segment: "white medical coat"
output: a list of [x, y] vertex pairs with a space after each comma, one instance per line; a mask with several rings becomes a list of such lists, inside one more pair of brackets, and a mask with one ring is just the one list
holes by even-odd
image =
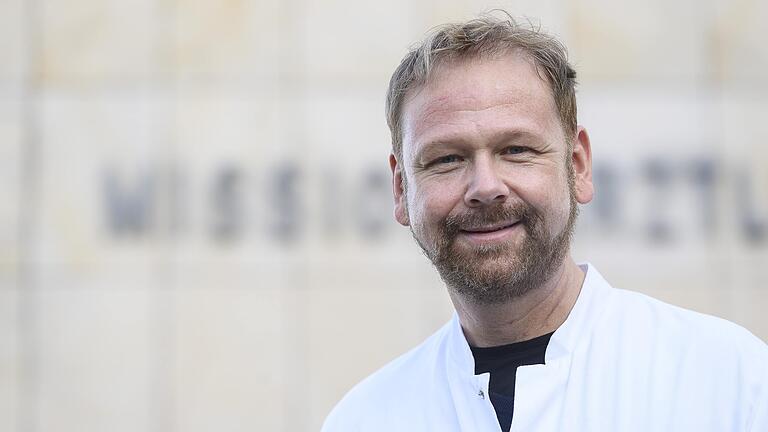
[[[724, 320], [675, 307], [641, 294], [612, 288], [592, 266], [587, 265], [585, 280], [578, 298], [566, 321], [555, 331], [546, 350], [545, 364], [519, 367], [517, 373], [512, 431], [719, 431], [768, 432], [768, 346], [743, 328]], [[371, 431], [392, 432], [417, 431], [459, 432], [501, 431], [488, 394], [489, 373], [475, 375], [473, 357], [455, 313], [453, 319], [419, 346], [398, 358], [357, 385], [341, 400], [325, 421], [323, 432]]]

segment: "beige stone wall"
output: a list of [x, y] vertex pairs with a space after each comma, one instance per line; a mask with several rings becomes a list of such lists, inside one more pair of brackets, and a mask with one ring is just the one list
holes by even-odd
[[355, 382], [420, 341], [447, 320], [452, 310], [442, 285], [405, 230], [391, 219], [387, 159], [389, 137], [383, 115], [384, 90], [389, 76], [409, 44], [434, 25], [498, 6], [537, 20], [566, 41], [580, 76], [580, 122], [590, 130], [599, 178], [596, 202], [583, 209], [574, 249], [577, 259], [594, 263], [616, 285], [735, 321], [768, 340], [768, 120], [768, 56], [763, 33], [768, 7], [760, 0], [614, 2], [606, 0], [492, 1], [198, 0], [4, 0], [0, 5], [0, 255], [0, 431], [316, 431], [330, 408]]

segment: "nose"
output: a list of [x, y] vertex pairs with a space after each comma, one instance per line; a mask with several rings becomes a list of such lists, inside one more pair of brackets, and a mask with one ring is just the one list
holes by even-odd
[[510, 193], [509, 188], [500, 175], [496, 166], [495, 161], [490, 158], [477, 158], [472, 165], [471, 176], [468, 187], [465, 194], [465, 204], [469, 207], [477, 207], [499, 203], [506, 201]]

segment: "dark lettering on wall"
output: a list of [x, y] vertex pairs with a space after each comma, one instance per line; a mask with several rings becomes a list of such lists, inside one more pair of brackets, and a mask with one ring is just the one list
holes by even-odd
[[741, 230], [746, 241], [752, 244], [763, 243], [766, 239], [766, 233], [768, 222], [765, 215], [760, 215], [756, 204], [753, 200], [755, 195], [753, 191], [753, 180], [748, 171], [744, 170], [737, 170], [735, 178], [735, 196]]
[[367, 239], [374, 239], [379, 237], [384, 233], [386, 228], [392, 222], [392, 207], [391, 192], [389, 176], [385, 171], [375, 169], [364, 172], [362, 180], [359, 184], [357, 201], [358, 205], [358, 225], [360, 229], [360, 234]]
[[649, 201], [647, 204], [648, 213], [647, 218], [647, 233], [651, 241], [659, 243], [671, 241], [673, 232], [669, 216], [670, 191], [672, 184], [674, 168], [668, 160], [664, 159], [652, 159], [645, 162], [643, 169], [644, 176], [649, 189]]
[[614, 166], [603, 164], [599, 164], [594, 166], [593, 173], [593, 181], [596, 192], [593, 201], [589, 206], [593, 215], [592, 222], [598, 224], [598, 229], [592, 230], [606, 234], [611, 234], [620, 228], [623, 222], [621, 195], [620, 191], [622, 187], [621, 178]]
[[214, 239], [221, 241], [233, 241], [241, 238], [245, 228], [245, 219], [243, 205], [243, 175], [236, 167], [226, 166], [215, 174], [210, 192], [211, 212], [211, 231]]
[[345, 199], [341, 174], [337, 167], [324, 169], [321, 174], [320, 182], [322, 198], [321, 205], [321, 225], [322, 231], [326, 238], [337, 238], [341, 235], [343, 228], [345, 216], [344, 207]]
[[[308, 176], [297, 163], [286, 161], [275, 166], [254, 170], [266, 174], [252, 183], [244, 167], [233, 164], [218, 168], [201, 181], [206, 187], [202, 201], [188, 199], [199, 191], [186, 189], [184, 171], [177, 166], [153, 165], [151, 169], [136, 168], [133, 172], [105, 171], [101, 177], [102, 207], [107, 231], [116, 237], [175, 238], [197, 232], [186, 227], [186, 214], [204, 214], [202, 230], [214, 241], [226, 243], [245, 239], [248, 230], [254, 230], [278, 243], [291, 243], [303, 240], [308, 232], [318, 229], [327, 241], [342, 238], [349, 234], [364, 240], [387, 239], [387, 231], [401, 229], [392, 219], [391, 179], [386, 169], [374, 166], [357, 171], [345, 171], [332, 163]], [[588, 236], [617, 237], [641, 230], [643, 238], [659, 245], [704, 238], [725, 228], [748, 243], [764, 247], [768, 242], [768, 202], [756, 192], [754, 173], [734, 165], [725, 165], [710, 157], [691, 157], [681, 159], [653, 158], [628, 167], [608, 162], [596, 163], [593, 174], [596, 192], [594, 200], [584, 209], [579, 230]], [[696, 228], [692, 233], [695, 237], [680, 235], [679, 231], [690, 226]], [[637, 210], [640, 203], [640, 218], [628, 217], [628, 209]], [[306, 212], [305, 202], [318, 207], [312, 212]], [[638, 202], [643, 193], [647, 197], [643, 203]], [[728, 214], [729, 218], [718, 218], [719, 213]], [[189, 208], [190, 202], [203, 207]], [[685, 215], [671, 212], [684, 211]]]
[[103, 190], [107, 224], [111, 232], [118, 236], [141, 236], [151, 231], [155, 222], [155, 211], [157, 202], [156, 189], [156, 176], [154, 172], [146, 173], [139, 176], [130, 184], [124, 179], [119, 178], [114, 170], [107, 170], [103, 177]]
[[271, 218], [268, 224], [268, 229], [274, 237], [284, 242], [292, 242], [298, 240], [301, 229], [302, 214], [301, 193], [299, 182], [301, 177], [300, 169], [295, 163], [285, 162], [276, 168], [270, 180], [269, 196], [268, 205], [271, 210]]
[[685, 171], [688, 173], [695, 190], [698, 197], [698, 208], [694, 210], [694, 217], [698, 216], [701, 231], [704, 236], [710, 237], [715, 233], [718, 226], [717, 209], [716, 205], [717, 201], [717, 190], [716, 192], [718, 174], [714, 160], [707, 158], [694, 158], [687, 162]]

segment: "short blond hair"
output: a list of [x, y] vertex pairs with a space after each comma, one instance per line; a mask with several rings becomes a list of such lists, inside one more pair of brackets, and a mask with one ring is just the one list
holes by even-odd
[[[501, 11], [503, 19], [489, 13], [466, 22], [446, 24], [434, 28], [423, 41], [413, 47], [402, 60], [390, 79], [386, 100], [386, 116], [392, 139], [392, 151], [400, 161], [402, 157], [402, 108], [408, 92], [425, 84], [433, 71], [439, 64], [447, 60], [481, 57], [520, 51], [532, 59], [540, 76], [549, 84], [566, 138], [574, 136], [577, 128], [577, 112], [575, 95], [576, 73], [567, 60], [567, 50], [559, 40], [545, 33], [529, 22], [527, 26], [519, 24], [508, 13]], [[567, 139], [569, 147], [572, 140]]]

